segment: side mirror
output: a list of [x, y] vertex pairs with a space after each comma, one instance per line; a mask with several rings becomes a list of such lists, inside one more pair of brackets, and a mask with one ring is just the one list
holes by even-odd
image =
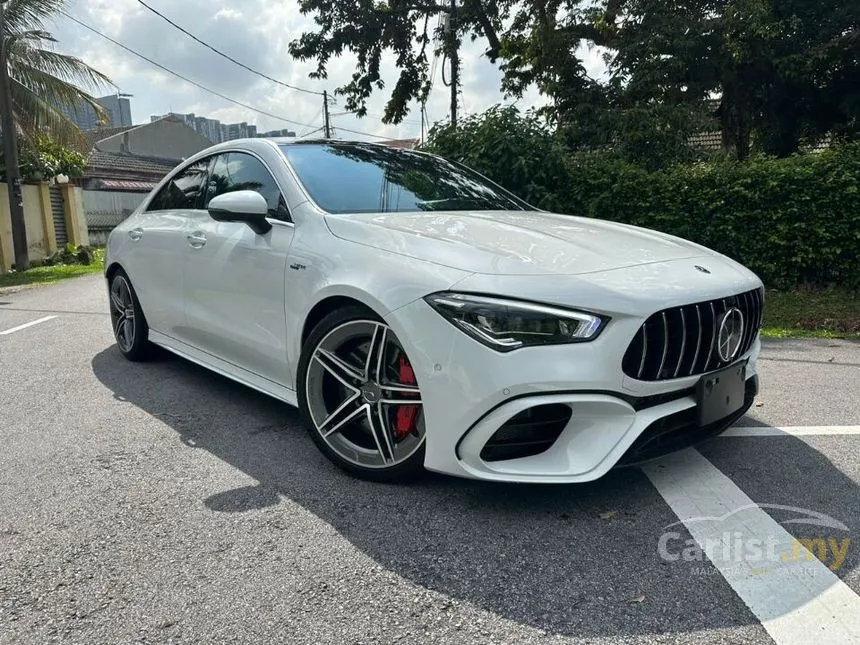
[[253, 190], [240, 190], [223, 194], [212, 198], [208, 205], [208, 213], [214, 220], [224, 222], [241, 222], [245, 223], [258, 234], [265, 234], [273, 227], [266, 219], [268, 212], [268, 204], [263, 196]]

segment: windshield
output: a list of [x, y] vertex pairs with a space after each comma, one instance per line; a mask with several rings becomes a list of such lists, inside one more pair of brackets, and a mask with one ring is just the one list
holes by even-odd
[[401, 149], [361, 143], [287, 144], [281, 148], [310, 196], [321, 208], [330, 213], [397, 212], [447, 210], [527, 210], [527, 204], [473, 171], [444, 159]]

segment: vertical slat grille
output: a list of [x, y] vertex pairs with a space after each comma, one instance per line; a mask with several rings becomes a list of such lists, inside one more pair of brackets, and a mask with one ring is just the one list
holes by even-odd
[[49, 190], [52, 213], [52, 217], [54, 225], [56, 241], [58, 248], [66, 245], [68, 241], [66, 228], [62, 194], [59, 188], [55, 186], [50, 186]]
[[701, 302], [663, 310], [654, 314], [640, 327], [625, 354], [622, 365], [625, 374], [640, 380], [652, 381], [678, 378], [705, 373], [724, 367], [730, 363], [721, 359], [717, 346], [719, 329], [726, 312], [736, 307], [743, 315], [743, 325], [741, 343], [733, 361], [747, 353], [755, 341], [761, 324], [763, 304], [763, 291], [759, 289], [716, 300]]
[[701, 315], [701, 308], [699, 304], [695, 305], [696, 317], [695, 327], [696, 329], [696, 346], [691, 363], [689, 375], [695, 374], [695, 369], [701, 347], [702, 336]]
[[684, 306], [679, 309], [681, 320], [681, 329], [682, 337], [680, 350], [673, 375], [673, 379], [677, 377], [681, 368], [681, 365], [683, 361], [687, 340], [687, 330], [686, 317], [684, 313]]

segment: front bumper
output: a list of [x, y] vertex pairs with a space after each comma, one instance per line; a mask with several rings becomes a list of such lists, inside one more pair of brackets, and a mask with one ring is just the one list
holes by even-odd
[[[507, 353], [497, 353], [463, 334], [420, 299], [385, 316], [410, 357], [422, 394], [426, 432], [426, 469], [476, 479], [517, 482], [571, 483], [595, 480], [617, 465], [639, 461], [688, 445], [724, 430], [748, 409], [757, 390], [756, 362], [760, 347], [758, 338], [741, 360], [746, 360], [746, 399], [742, 410], [703, 429], [695, 425], [695, 386], [701, 375], [653, 382], [638, 381], [623, 374], [621, 367], [623, 354], [645, 317], [617, 315], [596, 340], [587, 343], [526, 348]], [[511, 459], [488, 460], [484, 449], [497, 431], [510, 420], [531, 407], [565, 405], [573, 412], [555, 441], [539, 454]]]

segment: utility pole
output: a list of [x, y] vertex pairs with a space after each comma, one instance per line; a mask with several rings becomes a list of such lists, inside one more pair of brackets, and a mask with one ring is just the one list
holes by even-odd
[[6, 183], [7, 181], [11, 223], [16, 270], [20, 271], [29, 268], [28, 246], [25, 226], [17, 142], [8, 71], [5, 25], [5, 0], [0, 0], [0, 127], [2, 131], [4, 150]]
[[459, 75], [459, 65], [457, 35], [456, 16], [456, 0], [450, 0], [449, 31], [449, 54], [451, 69], [451, 78], [450, 82], [451, 92], [451, 125], [456, 128], [457, 122], [457, 106]]
[[329, 113], [329, 107], [327, 90], [323, 90], [323, 96], [324, 128], [324, 137], [327, 139], [331, 138], [330, 118]]

